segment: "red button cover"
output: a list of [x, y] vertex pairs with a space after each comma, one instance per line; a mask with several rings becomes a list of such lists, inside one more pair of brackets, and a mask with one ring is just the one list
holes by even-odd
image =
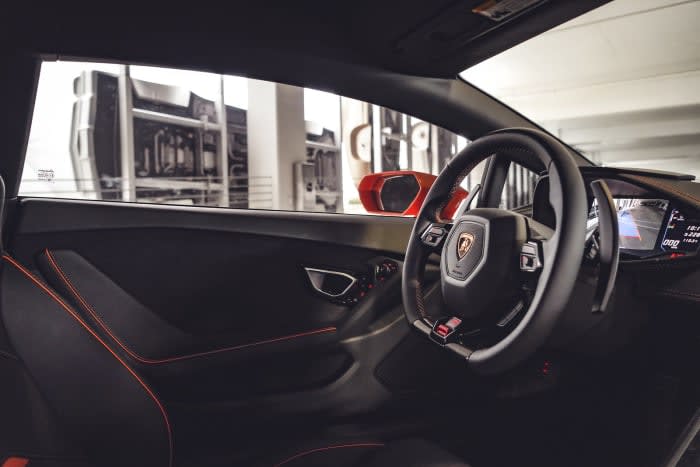
[[453, 330], [458, 327], [461, 323], [462, 322], [461, 318], [453, 317], [445, 323], [449, 328]]
[[446, 336], [452, 331], [449, 327], [444, 324], [439, 324], [436, 329], [436, 333], [442, 337]]

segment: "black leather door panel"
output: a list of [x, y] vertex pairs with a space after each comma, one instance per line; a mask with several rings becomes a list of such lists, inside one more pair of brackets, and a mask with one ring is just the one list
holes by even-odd
[[[14, 250], [26, 261], [33, 261], [48, 248], [53, 251], [66, 249], [76, 252], [167, 323], [184, 332], [206, 337], [222, 333], [239, 337], [239, 343], [331, 326], [347, 315], [347, 308], [330, 302], [314, 293], [302, 268], [307, 265], [341, 269], [349, 272], [366, 270], [366, 264], [377, 252], [309, 241], [203, 230], [134, 228], [124, 229], [24, 235], [18, 236]], [[294, 304], [294, 311], [289, 310], [289, 304]]]
[[[113, 343], [116, 350], [152, 382], [166, 402], [216, 402], [288, 391], [298, 391], [321, 386], [340, 376], [350, 365], [350, 356], [337, 346], [336, 326], [331, 326], [297, 331], [292, 334], [275, 335], [276, 328], [251, 329], [249, 334], [219, 332], [207, 334], [194, 334], [167, 322], [123, 290], [107, 276], [75, 252], [66, 250], [51, 251], [47, 249], [36, 259], [42, 274], [54, 289], [60, 292], [103, 338]], [[239, 316], [243, 328], [247, 327], [247, 317]], [[294, 353], [295, 358], [280, 358], [280, 354], [289, 354]], [[250, 371], [251, 367], [264, 369], [266, 371]]]
[[[47, 282], [75, 307], [87, 321], [148, 379], [166, 403], [190, 407], [226, 407], [240, 415], [243, 407], [255, 407], [255, 417], [308, 412], [350, 413], [375, 407], [390, 396], [374, 376], [374, 367], [409, 330], [400, 311], [400, 278], [398, 272], [358, 295], [359, 303], [350, 305], [323, 295], [312, 287], [304, 267], [339, 271], [355, 277], [372, 274], [374, 265], [389, 258], [398, 264], [412, 223], [406, 219], [152, 206], [55, 200], [23, 200], [19, 206], [10, 248], [16, 258], [39, 269]], [[364, 352], [364, 341], [374, 343]]]
[[[413, 373], [416, 359], [428, 370], [437, 369], [445, 374], [463, 370], [462, 362], [449, 360], [455, 367], [444, 371], [434, 360], [445, 361], [420, 347], [432, 345], [422, 340], [405, 348], [410, 329], [401, 306], [401, 262], [413, 220], [382, 217], [236, 210], [43, 199], [20, 200], [9, 219], [8, 250], [20, 263], [40, 272], [43, 279], [82, 319], [158, 395], [173, 423], [173, 436], [180, 453], [196, 458], [203, 453], [229, 455], [259, 444], [260, 440], [312, 435], [327, 426], [381, 420], [391, 432], [391, 423], [403, 424], [412, 411], [405, 409], [429, 398], [442, 399], [418, 384], [421, 380], [404, 377]], [[314, 288], [305, 268], [340, 272], [359, 279], [352, 285], [352, 299], [326, 296]], [[426, 297], [439, 297], [439, 285], [431, 273]], [[388, 275], [377, 275], [375, 266], [392, 263]], [[87, 385], [92, 376], [83, 374]]]
[[[210, 359], [220, 354], [239, 352], [248, 349], [255, 351], [264, 346], [271, 347], [293, 343], [295, 339], [306, 341], [306, 345], [313, 343], [330, 342], [337, 329], [332, 325], [307, 329], [295, 326], [304, 326], [306, 320], [300, 318], [298, 323], [289, 323], [290, 329], [279, 329], [275, 326], [248, 328], [248, 318], [237, 311], [235, 303], [226, 303], [229, 307], [220, 312], [222, 322], [237, 319], [244, 332], [226, 332], [234, 326], [219, 326], [218, 331], [207, 333], [194, 333], [191, 326], [180, 327], [167, 321], [167, 313], [156, 314], [125, 291], [100, 270], [73, 251], [46, 249], [38, 258], [39, 267], [51, 285], [69, 299], [93, 325], [114, 342], [122, 352], [139, 364], [150, 365], [164, 365], [192, 359]], [[189, 315], [189, 322], [196, 322], [200, 308], [192, 304], [193, 311]], [[335, 316], [340, 319], [344, 310], [340, 310]], [[212, 320], [217, 319], [217, 314], [212, 313]]]

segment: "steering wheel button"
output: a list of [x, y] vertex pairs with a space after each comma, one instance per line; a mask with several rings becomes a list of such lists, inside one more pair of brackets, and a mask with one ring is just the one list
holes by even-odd
[[424, 232], [422, 236], [422, 241], [427, 245], [431, 247], [436, 247], [442, 240], [447, 232], [445, 228], [441, 226], [431, 224]]
[[454, 330], [460, 325], [462, 321], [461, 319], [456, 317], [452, 317], [444, 324], [452, 330]]
[[444, 337], [445, 337], [450, 334], [453, 330], [448, 327], [448, 326], [444, 324], [441, 324], [436, 327], [436, 332], [439, 336]]
[[537, 249], [536, 245], [529, 243], [524, 243], [522, 247], [522, 251], [525, 255], [526, 254], [534, 256], [537, 255]]
[[520, 270], [527, 272], [533, 272], [539, 269], [542, 265], [539, 256], [538, 247], [536, 243], [529, 241], [522, 245], [520, 256]]

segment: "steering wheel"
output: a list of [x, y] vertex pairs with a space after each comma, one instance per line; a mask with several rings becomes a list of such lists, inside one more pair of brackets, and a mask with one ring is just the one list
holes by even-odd
[[[407, 247], [402, 278], [402, 291], [405, 314], [410, 324], [430, 337], [433, 341], [463, 357], [474, 370], [481, 373], [498, 373], [506, 370], [528, 357], [543, 344], [566, 306], [574, 286], [583, 256], [588, 206], [584, 181], [571, 154], [559, 141], [543, 132], [530, 129], [507, 129], [491, 133], [472, 142], [445, 167], [432, 186], [418, 215]], [[452, 222], [441, 217], [442, 210], [464, 178], [477, 164], [495, 153], [506, 158], [537, 158], [549, 174], [549, 200], [555, 215], [556, 223], [553, 229], [515, 212], [492, 208], [475, 208], [457, 215]], [[440, 277], [444, 305], [437, 311], [429, 310], [425, 302], [424, 275], [428, 258], [433, 253], [441, 254]]]

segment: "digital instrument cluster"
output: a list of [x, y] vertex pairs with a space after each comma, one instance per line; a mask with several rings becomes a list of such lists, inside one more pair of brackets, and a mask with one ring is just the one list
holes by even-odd
[[[654, 198], [614, 197], [618, 218], [620, 248], [623, 253], [640, 258], [668, 255], [684, 255], [697, 253], [700, 243], [700, 216], [689, 216], [667, 200]], [[587, 238], [591, 237], [598, 229], [598, 207], [594, 200], [589, 214], [587, 228]]]

